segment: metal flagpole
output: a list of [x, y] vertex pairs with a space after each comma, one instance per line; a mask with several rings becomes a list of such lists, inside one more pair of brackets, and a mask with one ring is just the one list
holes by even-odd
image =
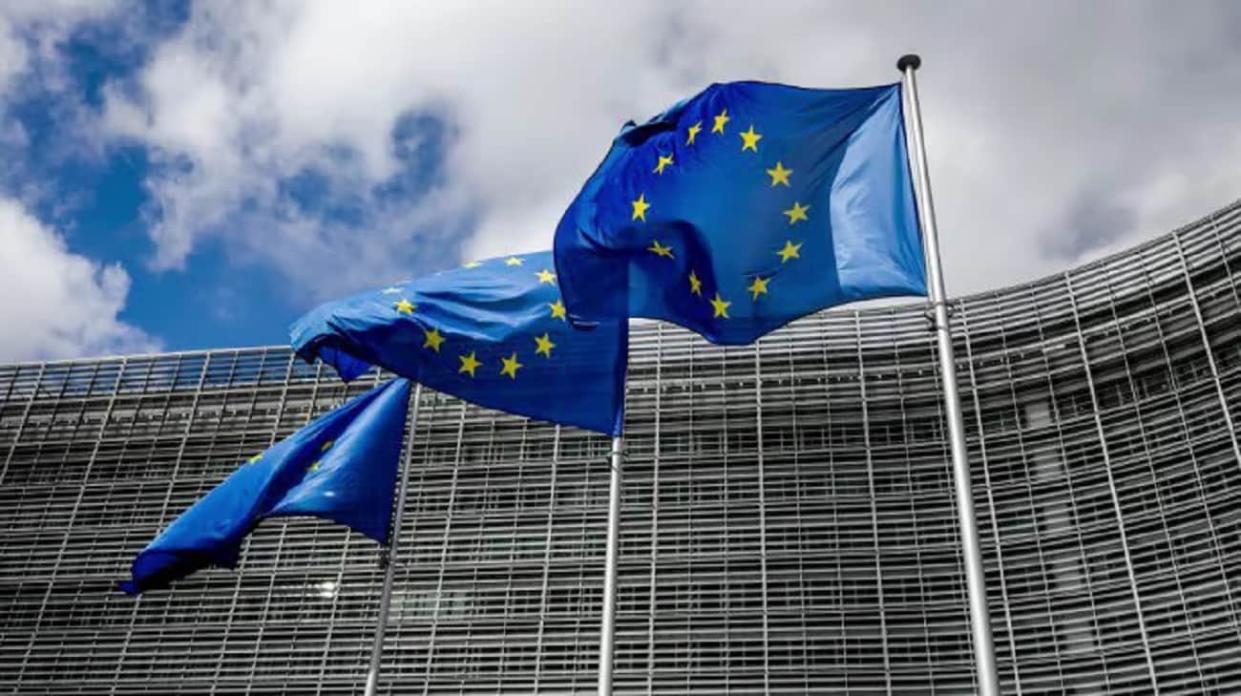
[[406, 499], [409, 471], [412, 459], [413, 441], [417, 420], [422, 384], [416, 383], [412, 398], [413, 406], [400, 476], [400, 483], [397, 495], [396, 507], [388, 546], [383, 552], [385, 572], [378, 616], [373, 642], [364, 694], [368, 696], [376, 696], [381, 659], [389, 614], [395, 566], [395, 558]]
[[915, 73], [921, 64], [920, 56], [910, 54], [900, 58], [896, 65], [903, 75], [903, 89], [908, 109], [908, 131], [912, 140], [909, 150], [916, 179], [915, 193], [917, 197], [928, 274], [930, 299], [933, 309], [941, 376], [950, 437], [956, 504], [968, 594], [972, 640], [980, 696], [998, 696], [998, 683], [987, 601], [985, 579], [974, 508], [962, 413], [958, 391], [953, 350], [931, 190], [925, 152]]
[[598, 696], [611, 696], [614, 649], [614, 636], [617, 588], [617, 573], [619, 549], [619, 527], [621, 508], [623, 464], [623, 437], [613, 437], [610, 459], [611, 464], [609, 494], [609, 504], [606, 549], [604, 588], [600, 642], [598, 681]]

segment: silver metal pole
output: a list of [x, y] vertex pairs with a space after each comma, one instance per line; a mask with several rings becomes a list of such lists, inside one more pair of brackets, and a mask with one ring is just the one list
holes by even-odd
[[614, 650], [614, 639], [617, 585], [617, 573], [619, 549], [619, 528], [621, 508], [623, 463], [623, 438], [618, 436], [612, 440], [608, 521], [606, 547], [604, 589], [600, 641], [598, 684], [598, 696], [611, 696]]
[[409, 471], [411, 467], [414, 437], [420, 401], [422, 385], [417, 383], [412, 397], [413, 405], [401, 471], [395, 511], [388, 547], [384, 550], [385, 572], [378, 616], [365, 688], [364, 696], [376, 696], [385, 636], [390, 610], [390, 605], [394, 575], [396, 553], [407, 493]]
[[939, 251], [938, 238], [924, 144], [915, 73], [922, 63], [918, 55], [904, 55], [896, 65], [903, 75], [903, 90], [908, 111], [908, 131], [912, 141], [909, 149], [916, 178], [915, 193], [917, 197], [928, 275], [930, 300], [933, 308], [941, 376], [951, 447], [956, 504], [968, 594], [973, 651], [977, 674], [978, 692], [981, 696], [998, 696], [999, 691], [987, 600], [985, 578], [973, 502], [971, 482], [946, 299]]

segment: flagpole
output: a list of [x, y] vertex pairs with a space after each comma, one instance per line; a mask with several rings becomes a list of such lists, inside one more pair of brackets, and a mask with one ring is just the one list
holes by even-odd
[[383, 585], [364, 695], [369, 696], [376, 696], [386, 629], [389, 616], [395, 566], [395, 558], [406, 499], [409, 471], [411, 467], [414, 435], [416, 426], [422, 385], [417, 382], [412, 396], [413, 406], [403, 460], [403, 465], [399, 473], [400, 483], [398, 490], [394, 517], [387, 547], [383, 551], [382, 559], [385, 569]]
[[912, 142], [909, 150], [917, 183], [915, 187], [927, 264], [930, 300], [933, 310], [941, 377], [950, 438], [957, 513], [968, 595], [973, 650], [979, 694], [983, 696], [998, 696], [998, 683], [987, 601], [985, 577], [973, 503], [971, 480], [965, 440], [964, 425], [958, 389], [946, 297], [940, 259], [937, 230], [925, 151], [915, 73], [922, 63], [919, 56], [911, 54], [900, 57], [897, 66], [903, 75], [903, 85], [908, 113], [909, 132]]
[[617, 587], [617, 575], [619, 548], [619, 525], [621, 509], [623, 462], [623, 437], [613, 437], [610, 459], [609, 503], [606, 548], [604, 585], [600, 642], [598, 680], [598, 696], [611, 696], [614, 652], [614, 639]]

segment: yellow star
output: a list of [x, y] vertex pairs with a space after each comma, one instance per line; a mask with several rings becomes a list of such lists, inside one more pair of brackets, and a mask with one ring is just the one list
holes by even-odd
[[327, 451], [329, 449], [334, 445], [334, 440], [329, 440], [324, 442], [321, 446], [321, 452]]
[[717, 292], [714, 298], [710, 301], [714, 310], [714, 318], [729, 318], [727, 311], [728, 307], [732, 304], [730, 301], [724, 301], [718, 292]]
[[786, 240], [786, 243], [782, 249], [776, 252], [781, 258], [783, 263], [787, 263], [788, 260], [795, 258], [800, 258], [800, 249], [804, 244], [800, 242], [795, 244], [790, 240]]
[[512, 379], [516, 379], [518, 369], [524, 366], [518, 362], [516, 353], [514, 352], [509, 358], [501, 358], [503, 366], [500, 372], [503, 375], [508, 375]]
[[758, 142], [763, 136], [754, 131], [753, 125], [751, 125], [748, 130], [739, 134], [743, 141], [742, 151], [749, 150], [757, 152], [757, 146]]
[[472, 351], [470, 354], [458, 356], [461, 363], [459, 373], [468, 373], [470, 377], [475, 377], [475, 371], [482, 363], [476, 359], [476, 351]]
[[554, 283], [557, 275], [545, 269], [535, 273], [541, 284], [545, 283], [550, 284]]
[[714, 123], [711, 133], [723, 133], [725, 125], [729, 120], [731, 120], [727, 113], [727, 109], [723, 109], [720, 114], [714, 117]]
[[308, 468], [308, 472], [315, 472], [320, 469], [321, 465], [321, 461], [317, 460], [311, 464]]
[[248, 460], [247, 461], [248, 464], [253, 464], [259, 462], [262, 458], [262, 453], [255, 455]]
[[776, 165], [773, 169], [767, 169], [766, 173], [772, 178], [771, 184], [772, 188], [778, 184], [782, 184], [788, 187], [790, 186], [789, 177], [794, 170], [784, 168], [781, 162], [778, 161]]
[[752, 299], [756, 301], [760, 294], [766, 294], [768, 290], [767, 286], [771, 278], [765, 279], [756, 275], [751, 285], [747, 288], [752, 294]]
[[551, 357], [551, 351], [556, 345], [551, 341], [548, 333], [545, 333], [543, 336], [534, 338], [536, 345], [536, 354], [542, 354], [549, 358]]
[[411, 315], [416, 310], [416, 305], [404, 298], [401, 299], [401, 300], [394, 304], [394, 308], [401, 314]]
[[463, 267], [467, 269], [471, 269], [476, 268], [482, 265], [482, 263], [478, 261], [472, 261], [465, 263]]
[[658, 159], [657, 166], [652, 172], [658, 174], [662, 174], [665, 168], [673, 164], [673, 155], [670, 154], [665, 156], [661, 155]]
[[782, 212], [789, 218], [789, 224], [792, 225], [801, 220], [808, 220], [807, 212], [811, 207], [807, 205], [803, 207], [799, 202], [795, 202], [793, 208]]
[[694, 144], [696, 138], [702, 127], [702, 121], [699, 121], [688, 128], [687, 146]]
[[513, 256], [507, 258], [505, 262], [507, 266], [519, 266], [523, 265], [524, 261], [520, 258]]
[[561, 300], [558, 300], [553, 303], [547, 303], [551, 311], [551, 317], [567, 321], [566, 308]]
[[651, 247], [646, 249], [659, 256], [670, 258], [675, 258], [671, 246], [662, 246], [658, 240], [654, 240]]
[[439, 332], [437, 328], [432, 328], [429, 330], [424, 330], [425, 339], [422, 348], [429, 348], [435, 352], [439, 353], [441, 345], [446, 341], [444, 336]]
[[651, 206], [647, 201], [646, 203], [643, 192], [636, 200], [631, 203], [633, 209], [632, 212], [632, 220], [639, 220], [646, 221], [646, 212]]
[[702, 296], [702, 282], [697, 276], [695, 272], [691, 270], [688, 277], [692, 293], [698, 296]]

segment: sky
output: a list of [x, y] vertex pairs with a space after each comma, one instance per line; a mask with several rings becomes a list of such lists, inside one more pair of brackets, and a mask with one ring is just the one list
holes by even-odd
[[919, 85], [948, 292], [974, 293], [1051, 274], [1157, 236], [1241, 197], [1241, 6], [1236, 2], [845, 3], [821, 2], [435, 2], [8, 0], [0, 4], [0, 362], [285, 343], [290, 322], [320, 302], [487, 256], [549, 249], [556, 221], [626, 120], [642, 121], [713, 82], [758, 79], [818, 87], [852, 87], [896, 82], [895, 60], [905, 52], [922, 54]]

